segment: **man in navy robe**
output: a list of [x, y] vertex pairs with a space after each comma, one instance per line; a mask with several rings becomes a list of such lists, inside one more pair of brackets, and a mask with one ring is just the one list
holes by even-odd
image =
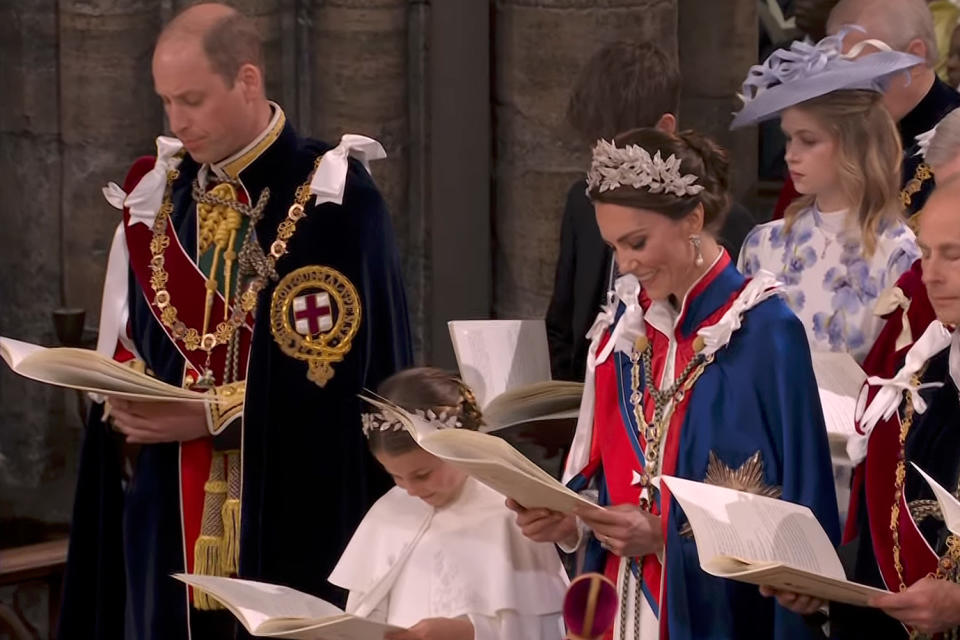
[[164, 382], [197, 390], [199, 402], [152, 402], [116, 397], [92, 411], [81, 459], [59, 637], [161, 639], [235, 637], [237, 624], [219, 603], [169, 577], [179, 572], [239, 577], [284, 584], [335, 602], [344, 595], [325, 580], [367, 508], [390, 484], [368, 453], [361, 431], [358, 393], [412, 362], [406, 304], [389, 215], [366, 165], [384, 154], [378, 142], [359, 136], [345, 136], [337, 147], [299, 136], [276, 104], [265, 99], [260, 41], [251, 20], [221, 4], [200, 4], [181, 12], [162, 32], [153, 55], [153, 78], [175, 138], [159, 137], [156, 156], [135, 162], [122, 188], [110, 184], [106, 198], [123, 211], [108, 265], [98, 349], [117, 359], [134, 363]]

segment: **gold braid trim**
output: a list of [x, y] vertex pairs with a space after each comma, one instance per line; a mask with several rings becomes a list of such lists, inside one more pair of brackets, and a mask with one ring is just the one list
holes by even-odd
[[[224, 457], [215, 452], [211, 461], [210, 476], [204, 487], [205, 493], [201, 531], [194, 548], [194, 573], [202, 575], [224, 576], [220, 552], [224, 531], [221, 513], [227, 497], [227, 485], [224, 466]], [[222, 609], [224, 606], [204, 591], [194, 589], [194, 607], [200, 610]]]
[[[908, 391], [903, 392], [905, 405], [899, 437], [899, 449], [894, 481], [894, 498], [891, 510], [890, 528], [893, 544], [893, 560], [898, 579], [898, 591], [904, 591], [907, 587], [904, 580], [904, 571], [901, 558], [900, 525], [901, 500], [904, 494], [904, 486], [906, 475], [906, 463], [905, 446], [908, 435], [913, 423], [915, 412], [912, 397]], [[925, 369], [912, 377], [911, 385], [915, 388], [919, 385], [924, 372]]]
[[903, 188], [900, 193], [900, 198], [902, 205], [906, 208], [910, 206], [914, 195], [921, 190], [923, 183], [933, 177], [933, 172], [929, 165], [925, 163], [920, 163], [916, 168], [914, 176]]
[[953, 534], [949, 534], [946, 541], [947, 552], [940, 558], [935, 576], [939, 579], [949, 580], [953, 582], [960, 582], [960, 537]]
[[225, 429], [227, 425], [242, 415], [245, 399], [245, 382], [241, 381], [215, 387], [207, 391], [207, 395], [211, 396], [211, 401], [207, 402], [208, 428], [212, 435], [218, 435]]
[[227, 496], [221, 511], [224, 534], [221, 541], [220, 558], [224, 575], [237, 574], [239, 564], [240, 516], [241, 464], [240, 450], [231, 450], [226, 452], [227, 470]]

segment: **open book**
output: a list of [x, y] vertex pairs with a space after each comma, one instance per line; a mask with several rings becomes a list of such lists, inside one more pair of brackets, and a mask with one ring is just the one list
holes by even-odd
[[204, 401], [205, 395], [167, 384], [115, 361], [93, 350], [63, 347], [59, 348], [48, 348], [0, 336], [0, 355], [15, 373], [30, 379], [49, 384], [106, 395], [121, 396], [151, 400], [183, 400]]
[[424, 450], [450, 463], [494, 490], [528, 508], [545, 508], [570, 514], [576, 507], [600, 508], [568, 488], [523, 455], [503, 439], [494, 435], [458, 428], [437, 428], [418, 416], [383, 398], [369, 393], [360, 395], [362, 399], [401, 422]]
[[832, 543], [808, 507], [784, 501], [669, 476], [662, 476], [661, 480], [680, 504], [692, 528], [702, 569], [712, 575], [849, 604], [866, 606], [869, 598], [888, 592], [848, 581]]
[[931, 488], [935, 496], [941, 511], [945, 525], [949, 531], [955, 535], [960, 536], [960, 502], [951, 492], [946, 489], [914, 463], [910, 462], [913, 466], [926, 481]]
[[867, 378], [866, 373], [847, 352], [812, 352], [812, 358], [833, 459], [847, 459], [846, 446], [847, 440], [856, 433], [854, 424], [856, 404], [861, 388]]
[[175, 574], [174, 577], [196, 588], [200, 588], [218, 600], [237, 617], [249, 633], [255, 636], [299, 639], [304, 640], [382, 640], [386, 632], [401, 630], [400, 628], [348, 614], [334, 605], [316, 597], [288, 587], [240, 579], [189, 574]]
[[583, 390], [583, 383], [551, 380], [551, 373], [545, 326], [543, 320], [477, 320], [473, 321], [452, 321], [448, 325], [462, 380], [475, 394], [489, 431], [528, 421], [561, 418], [576, 418]]

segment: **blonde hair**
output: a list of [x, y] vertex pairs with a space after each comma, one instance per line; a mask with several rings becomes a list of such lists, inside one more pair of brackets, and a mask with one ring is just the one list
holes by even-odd
[[[897, 127], [882, 103], [881, 94], [864, 90], [839, 90], [807, 101], [796, 106], [816, 119], [830, 134], [836, 146], [836, 169], [842, 191], [851, 205], [848, 220], [854, 215], [862, 236], [863, 254], [870, 257], [876, 248], [881, 222], [902, 219], [902, 207], [899, 195], [901, 176], [902, 148]], [[800, 211], [814, 204], [817, 195], [809, 194], [798, 199], [788, 207], [784, 215], [786, 232], [790, 230]]]
[[926, 0], [840, 0], [830, 13], [827, 23], [827, 34], [836, 34], [843, 26], [854, 24], [865, 27], [868, 37], [882, 40], [895, 50], [905, 51], [912, 41], [918, 39], [924, 42], [926, 49], [926, 60], [928, 68], [934, 68], [939, 62], [939, 54], [933, 17]]

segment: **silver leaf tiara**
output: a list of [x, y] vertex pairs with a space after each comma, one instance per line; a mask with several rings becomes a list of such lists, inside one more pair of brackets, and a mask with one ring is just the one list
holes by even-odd
[[[459, 428], [463, 426], [458, 410], [449, 408], [438, 409], [416, 410], [410, 412], [437, 429], [454, 428]], [[378, 411], [364, 413], [361, 417], [363, 432], [365, 436], [369, 437], [372, 431], [399, 431], [405, 429], [404, 424], [395, 416], [390, 416]]]
[[587, 194], [598, 186], [601, 193], [627, 185], [635, 189], [645, 189], [652, 193], [670, 193], [680, 197], [684, 197], [699, 194], [705, 187], [695, 184], [698, 178], [693, 174], [682, 175], [680, 171], [681, 160], [672, 154], [664, 161], [659, 150], [652, 157], [646, 149], [634, 144], [617, 147], [614, 142], [600, 139], [593, 148], [592, 163], [587, 176]]

